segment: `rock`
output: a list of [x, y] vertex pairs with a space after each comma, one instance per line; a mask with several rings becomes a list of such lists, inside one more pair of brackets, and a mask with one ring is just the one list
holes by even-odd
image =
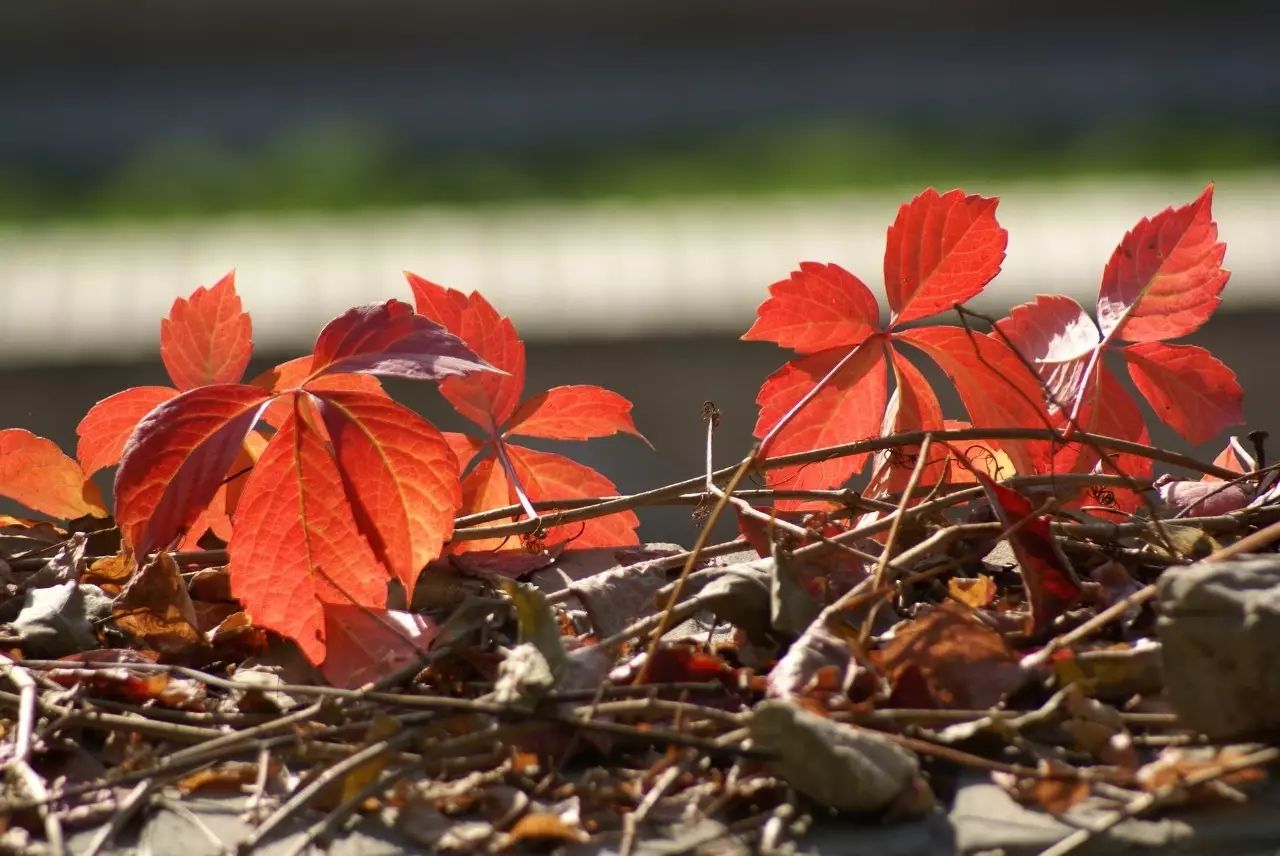
[[1265, 554], [1227, 562], [1203, 563], [1167, 570], [1158, 581], [1160, 616], [1157, 628], [1163, 644], [1164, 681], [1172, 703], [1187, 725], [1216, 739], [1236, 737], [1280, 728], [1280, 556]]

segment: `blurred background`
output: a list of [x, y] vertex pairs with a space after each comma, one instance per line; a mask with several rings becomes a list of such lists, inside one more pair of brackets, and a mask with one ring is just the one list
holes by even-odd
[[[724, 413], [717, 463], [729, 464], [747, 451], [760, 381], [786, 358], [772, 345], [738, 343], [767, 287], [803, 260], [839, 262], [879, 289], [884, 233], [899, 204], [928, 185], [1002, 196], [998, 217], [1011, 233], [1006, 269], [976, 305], [998, 314], [1040, 292], [1067, 292], [1091, 307], [1103, 263], [1137, 218], [1194, 199], [1210, 180], [1232, 278], [1221, 311], [1191, 340], [1215, 350], [1242, 377], [1250, 429], [1280, 425], [1273, 388], [1280, 260], [1280, 10], [1274, 3], [1072, 3], [1069, 17], [1050, 5], [971, 0], [827, 0], [610, 3], [392, 0], [353, 7], [338, 0], [139, 0], [125, 4], [70, 0], [49, 4], [3, 4], [0, 20], [0, 426], [29, 428], [74, 450], [74, 425], [93, 401], [129, 385], [166, 382], [156, 353], [159, 322], [173, 300], [233, 269], [252, 320], [260, 365], [305, 352], [324, 322], [351, 305], [409, 295], [402, 269], [463, 290], [480, 289], [529, 340], [529, 391], [565, 383], [604, 383], [635, 401], [635, 420], [657, 451], [622, 437], [575, 445], [569, 454], [608, 473], [626, 493], [698, 474], [702, 458], [701, 401], [713, 399]], [[686, 510], [645, 512], [643, 537], [689, 541], [694, 530]], [[460, 427], [431, 389], [397, 385], [395, 392], [446, 427]]]

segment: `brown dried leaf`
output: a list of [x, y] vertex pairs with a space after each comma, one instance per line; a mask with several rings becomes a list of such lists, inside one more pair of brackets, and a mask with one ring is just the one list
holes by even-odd
[[577, 825], [568, 823], [556, 814], [548, 812], [529, 812], [520, 818], [512, 827], [508, 834], [509, 844], [522, 844], [541, 847], [584, 842], [589, 838], [588, 834]]
[[161, 552], [135, 575], [114, 602], [112, 615], [120, 627], [152, 648], [165, 655], [186, 655], [197, 649], [206, 649], [210, 643], [198, 628], [198, 618], [176, 563], [170, 554]]
[[892, 684], [910, 668], [918, 668], [933, 697], [943, 708], [968, 709], [990, 707], [1022, 683], [1024, 676], [1015, 654], [1001, 635], [975, 620], [966, 608], [949, 601], [943, 603], [925, 616], [902, 623], [881, 651], [881, 666]]

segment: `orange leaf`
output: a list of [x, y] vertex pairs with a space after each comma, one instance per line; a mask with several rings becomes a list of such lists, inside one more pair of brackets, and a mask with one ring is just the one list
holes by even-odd
[[251, 324], [249, 315], [244, 312], [234, 286], [234, 270], [210, 288], [199, 287], [186, 299], [176, 299], [168, 317], [161, 322], [161, 356], [170, 377], [181, 391], [205, 385], [240, 382], [252, 355]]
[[31, 509], [59, 518], [72, 519], [88, 515], [104, 518], [108, 514], [97, 486], [87, 480], [80, 466], [61, 451], [55, 443], [22, 429], [0, 429], [0, 495], [8, 497]]
[[454, 516], [461, 503], [457, 459], [444, 437], [428, 421], [384, 396], [332, 390], [316, 396], [360, 530], [367, 537], [376, 554], [399, 579], [411, 597], [420, 569], [440, 554], [442, 545], [452, 533]]
[[[858, 346], [858, 352], [781, 431], [764, 452], [770, 457], [832, 445], [861, 441], [877, 435], [886, 400], [886, 376], [880, 339], [873, 338]], [[786, 364], [766, 380], [757, 397], [760, 413], [753, 433], [761, 438], [835, 366], [846, 354], [845, 349], [835, 349], [802, 357]], [[791, 489], [826, 489], [840, 485], [861, 468], [867, 457], [866, 453], [815, 463], [771, 469], [767, 475], [770, 486]], [[787, 503], [778, 503], [778, 507], [795, 507]]]
[[1225, 244], [1217, 240], [1217, 226], [1211, 212], [1213, 188], [1211, 183], [1195, 202], [1177, 209], [1168, 208], [1151, 219], [1144, 218], [1122, 239], [1104, 270], [1098, 301], [1099, 324], [1106, 339], [1118, 338], [1131, 342], [1149, 342], [1179, 337], [1197, 330], [1216, 309], [1230, 273], [1220, 266], [1225, 255]]
[[[281, 393], [298, 389], [306, 382], [307, 389], [312, 391], [341, 390], [385, 395], [380, 381], [371, 374], [348, 373], [332, 374], [311, 378], [314, 358], [309, 354], [280, 364], [254, 378], [250, 384], [272, 392]], [[287, 399], [278, 399], [270, 403], [261, 420], [275, 428], [291, 413], [292, 405]]]
[[894, 223], [888, 230], [884, 263], [884, 279], [894, 327], [948, 310], [979, 293], [999, 272], [1007, 244], [1008, 234], [995, 220], [996, 199], [964, 194], [960, 189], [940, 195], [931, 187], [902, 206]]
[[[882, 426], [882, 434], [889, 435], [910, 431], [942, 429], [945, 425], [940, 404], [932, 388], [918, 369], [895, 349], [890, 349], [891, 365], [894, 373], [896, 388], [889, 400]], [[915, 466], [920, 447], [915, 444], [877, 453], [875, 468], [866, 491], [872, 496], [904, 490]], [[946, 477], [949, 469], [945, 456], [933, 454], [921, 476], [920, 487], [936, 485], [939, 480]]]
[[[461, 488], [462, 499], [461, 514], [468, 515], [513, 504], [512, 491], [504, 473], [496, 458], [490, 456], [478, 462], [462, 481]], [[508, 536], [500, 538], [467, 540], [454, 542], [450, 552], [459, 553], [497, 550], [510, 545], [514, 539]], [[508, 518], [481, 525], [496, 526], [514, 522], [514, 518]]]
[[506, 433], [511, 434], [565, 440], [582, 440], [624, 432], [643, 438], [631, 418], [632, 403], [620, 394], [598, 386], [587, 385], [558, 386], [523, 401], [512, 417]]
[[972, 608], [980, 608], [985, 607], [993, 601], [997, 593], [995, 585], [991, 578], [980, 573], [976, 578], [964, 578], [954, 577], [948, 580], [948, 592], [951, 597]]
[[250, 385], [224, 384], [195, 388], [159, 405], [137, 428], [124, 451], [115, 479], [116, 517], [123, 535], [139, 556], [165, 545], [187, 530], [209, 504], [271, 394]]
[[271, 441], [244, 488], [229, 549], [232, 591], [252, 616], [254, 624], [294, 639], [312, 663], [324, 663], [327, 650], [324, 604], [357, 604], [372, 608], [385, 607], [388, 573], [358, 529], [337, 465], [321, 435], [300, 412], [300, 404], [295, 397], [295, 407]]
[[878, 331], [879, 310], [874, 296], [862, 281], [838, 265], [804, 262], [789, 278], [769, 286], [771, 296], [759, 306], [755, 323], [741, 338], [750, 341], [770, 341], [804, 354], [840, 347], [851, 348]]
[[[559, 455], [508, 444], [507, 450], [517, 475], [531, 501], [617, 495], [616, 486], [607, 478], [591, 468]], [[635, 531], [640, 521], [632, 511], [623, 511], [582, 522], [550, 527], [543, 538], [551, 545], [568, 539], [574, 549], [627, 546], [639, 543]]]
[[87, 477], [106, 467], [116, 465], [131, 434], [143, 417], [154, 408], [178, 395], [178, 390], [160, 386], [145, 386], [127, 389], [99, 401], [88, 412], [77, 427], [78, 442], [77, 457]]
[[524, 386], [526, 366], [525, 348], [509, 318], [501, 316], [480, 294], [472, 292], [460, 319], [462, 340], [484, 360], [508, 374], [481, 374], [445, 380], [440, 387], [442, 394], [461, 414], [490, 433], [497, 433], [515, 411]]

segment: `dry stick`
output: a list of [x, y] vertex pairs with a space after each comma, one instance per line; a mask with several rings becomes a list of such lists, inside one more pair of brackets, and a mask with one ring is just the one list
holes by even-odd
[[1066, 856], [1085, 844], [1095, 836], [1104, 834], [1122, 822], [1165, 803], [1192, 788], [1221, 778], [1235, 772], [1280, 761], [1280, 747], [1267, 747], [1225, 763], [1220, 763], [1188, 775], [1177, 781], [1136, 797], [1119, 810], [1106, 817], [1097, 825], [1076, 830], [1055, 844], [1041, 852], [1040, 856]]
[[[1129, 609], [1153, 599], [1157, 593], [1157, 585], [1152, 583], [1133, 593], [1072, 630], [1049, 641], [1044, 648], [1022, 659], [1021, 666], [1025, 669], [1035, 668], [1043, 665], [1057, 652], [1070, 646], [1127, 613]], [[1218, 562], [1268, 546], [1280, 539], [1280, 520], [1206, 556], [1201, 562]]]
[[51, 807], [52, 799], [44, 781], [24, 757], [11, 766], [11, 771], [26, 790], [30, 798], [35, 801], [38, 814], [43, 824], [49, 849], [57, 856], [61, 856], [66, 852], [65, 841], [60, 819], [57, 814]]
[[4, 766], [25, 762], [30, 753], [33, 733], [37, 700], [37, 689], [35, 681], [29, 672], [5, 654], [0, 651], [0, 676], [6, 676], [19, 689], [19, 708], [17, 728], [14, 734], [14, 745], [13, 754]]
[[138, 809], [145, 803], [160, 784], [159, 777], [150, 777], [137, 784], [124, 801], [120, 803], [111, 819], [96, 835], [85, 852], [85, 856], [97, 856], [114, 838], [132, 818]]
[[[1114, 452], [1132, 454], [1200, 473], [1227, 479], [1237, 478], [1238, 473], [1176, 452], [1132, 441], [1079, 431], [1072, 433], [1069, 438], [1063, 432], [1047, 428], [969, 428], [944, 431], [924, 431], [908, 432], [801, 452], [761, 459], [758, 451], [755, 463], [763, 470], [828, 460], [833, 458], [920, 444], [926, 434], [933, 433], [935, 441], [996, 440], [1048, 440], [1060, 443], [1071, 441], [1094, 444]], [[594, 505], [580, 507], [556, 514], [542, 514], [538, 521], [547, 526], [579, 521], [619, 511], [665, 502], [686, 492], [699, 490], [705, 481], [705, 475], [689, 479], [640, 493], [612, 498]], [[453, 538], [458, 541], [531, 532], [536, 521], [527, 521], [496, 527], [462, 527], [455, 531]], [[523, 511], [520, 506], [510, 506], [484, 513], [496, 519]], [[732, 477], [738, 466], [718, 469], [711, 474], [717, 483]], [[474, 515], [466, 521], [478, 519]]]

